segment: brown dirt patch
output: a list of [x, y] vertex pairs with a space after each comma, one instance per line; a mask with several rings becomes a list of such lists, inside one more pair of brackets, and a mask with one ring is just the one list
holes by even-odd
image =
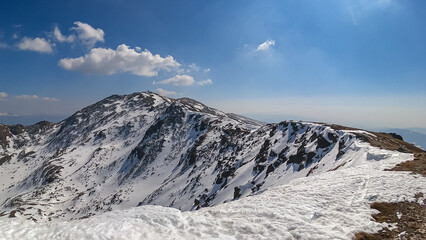
[[424, 153], [415, 153], [414, 156], [414, 160], [412, 161], [408, 161], [401, 163], [397, 165], [393, 168], [388, 170], [395, 171], [410, 171], [416, 174], [420, 174], [424, 177], [426, 177], [426, 152], [422, 152]]
[[328, 172], [335, 171], [344, 166], [347, 162], [345, 162], [343, 163], [328, 171]]
[[[354, 236], [356, 240], [368, 240], [391, 239], [405, 239], [422, 240], [426, 239], [426, 205], [422, 205], [416, 202], [404, 202], [396, 203], [376, 202], [371, 204], [371, 208], [378, 210], [380, 213], [371, 215], [378, 223], [397, 223], [396, 228], [385, 227], [377, 233], [371, 234], [363, 232], [358, 233]], [[417, 199], [423, 196], [423, 192], [416, 195]], [[426, 200], [423, 202], [426, 204]]]

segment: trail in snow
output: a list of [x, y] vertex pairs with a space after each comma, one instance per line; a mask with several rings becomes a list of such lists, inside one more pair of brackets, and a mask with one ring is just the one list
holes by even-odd
[[144, 206], [126, 210], [109, 212], [86, 219], [64, 222], [37, 223], [16, 219], [0, 219], [0, 239], [192, 239], [209, 239], [213, 238], [224, 239], [351, 239], [356, 232], [363, 231], [370, 232], [377, 231], [385, 225], [373, 221], [371, 215], [375, 210], [370, 209], [369, 204], [376, 201], [396, 202], [401, 201], [414, 201], [414, 194], [421, 192], [426, 193], [426, 181], [423, 177], [405, 172], [382, 171], [399, 163], [413, 158], [412, 155], [370, 148], [368, 152], [382, 158], [372, 157], [353, 159], [356, 163], [351, 166], [309, 177], [295, 179], [284, 185], [274, 187], [256, 195], [212, 207], [190, 212], [182, 212], [176, 209], [157, 206]]

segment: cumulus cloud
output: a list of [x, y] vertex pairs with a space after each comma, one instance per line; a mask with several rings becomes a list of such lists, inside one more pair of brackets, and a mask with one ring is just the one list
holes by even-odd
[[161, 88], [157, 88], [155, 91], [159, 94], [165, 96], [169, 96], [176, 95], [177, 93], [173, 91], [171, 91], [165, 90]]
[[55, 27], [53, 34], [56, 40], [60, 42], [66, 42], [70, 43], [75, 41], [75, 36], [73, 35], [66, 36], [62, 35], [62, 34], [58, 27]]
[[43, 38], [37, 38], [39, 37], [32, 39], [33, 38], [24, 37], [18, 44], [18, 48], [21, 50], [25, 50], [34, 51], [42, 53], [52, 53], [53, 51], [51, 44], [45, 39]]
[[171, 84], [175, 86], [189, 86], [194, 85], [195, 81], [193, 77], [188, 75], [177, 75], [168, 79], [163, 80], [159, 82], [152, 82], [155, 84]]
[[78, 39], [80, 40], [90, 48], [92, 48], [98, 41], [100, 42], [104, 42], [104, 32], [102, 29], [98, 28], [96, 29], [89, 25], [90, 24], [79, 22], [81, 21], [77, 21], [73, 23], [78, 26], [72, 28], [70, 29], [76, 31]]
[[60, 66], [67, 70], [82, 72], [88, 74], [110, 75], [119, 72], [130, 72], [139, 76], [157, 76], [159, 70], [165, 70], [169, 71], [173, 68], [176, 68], [181, 65], [170, 55], [164, 58], [157, 54], [154, 55], [146, 49], [141, 52], [135, 50], [124, 44], [120, 44], [116, 50], [108, 48], [92, 48], [89, 53], [79, 58], [64, 58], [59, 61]]
[[35, 100], [52, 101], [59, 101], [59, 99], [51, 97], [40, 97], [36, 95], [20, 95], [15, 97], [16, 99], [27, 100]]
[[197, 82], [197, 85], [201, 85], [201, 86], [205, 85], [209, 85], [213, 83], [214, 82], [210, 79], [208, 79], [206, 80]]
[[270, 49], [271, 47], [275, 45], [275, 40], [268, 40], [258, 46], [256, 50], [257, 50], [257, 51]]

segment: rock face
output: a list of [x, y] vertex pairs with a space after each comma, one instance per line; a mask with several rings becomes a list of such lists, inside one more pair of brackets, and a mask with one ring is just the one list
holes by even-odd
[[146, 204], [168, 206], [184, 210], [193, 210], [238, 199], [290, 181], [291, 179], [309, 176], [343, 167], [352, 160], [344, 157], [347, 151], [357, 151], [353, 146], [354, 141], [360, 141], [348, 130], [335, 130], [324, 124], [290, 121], [273, 124], [264, 124], [233, 114], [227, 114], [188, 98], [172, 99], [148, 92], [120, 96], [114, 95], [83, 109], [58, 124], [41, 122], [29, 127], [0, 125], [0, 216], [19, 216], [36, 220], [63, 219], [76, 219], [115, 209], [123, 209]]

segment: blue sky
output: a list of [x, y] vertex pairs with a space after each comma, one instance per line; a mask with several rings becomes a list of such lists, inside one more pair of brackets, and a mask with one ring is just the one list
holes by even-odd
[[329, 122], [365, 128], [386, 127], [426, 127], [426, 28], [426, 1], [378, 0], [270, 1], [184, 1], [79, 0], [73, 1], [4, 1], [0, 9], [0, 121], [8, 124], [21, 122], [26, 124], [43, 119], [58, 121], [83, 107], [110, 95], [150, 90], [174, 97], [190, 97], [222, 110], [241, 114], [268, 121], [276, 121], [288, 119]]

